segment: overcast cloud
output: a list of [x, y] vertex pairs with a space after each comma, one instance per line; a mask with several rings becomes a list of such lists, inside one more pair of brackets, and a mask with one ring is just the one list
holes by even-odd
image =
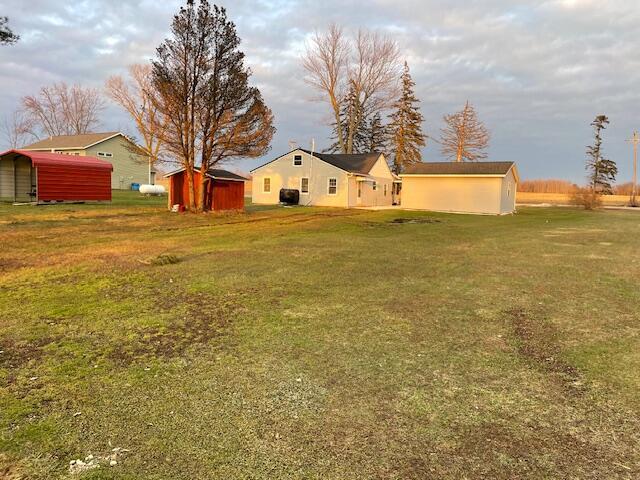
[[[314, 137], [319, 148], [328, 145], [327, 106], [311, 101], [313, 94], [304, 83], [300, 57], [309, 35], [335, 21], [352, 30], [362, 27], [382, 31], [394, 36], [411, 68], [425, 120], [424, 129], [428, 134], [438, 136], [442, 115], [460, 108], [468, 98], [492, 132], [491, 160], [516, 160], [524, 178], [556, 177], [584, 181], [584, 151], [592, 136], [589, 124], [596, 114], [606, 113], [612, 122], [605, 134], [605, 153], [618, 162], [621, 182], [631, 178], [631, 147], [625, 141], [640, 124], [637, 113], [640, 107], [640, 4], [634, 0], [560, 0], [538, 1], [488, 0], [405, 0], [347, 1], [239, 0], [222, 2], [237, 25], [254, 79], [275, 115], [277, 131], [269, 157], [285, 152], [291, 139], [306, 147]], [[171, 19], [181, 2], [88, 0], [64, 2], [59, 0], [0, 0], [0, 15], [9, 15], [11, 27], [22, 36], [18, 45], [0, 48], [0, 114], [5, 115], [17, 107], [21, 97], [57, 80], [102, 87], [107, 76], [124, 73], [128, 64], [148, 61], [168, 32]], [[103, 129], [134, 132], [126, 115], [113, 105], [103, 114]], [[424, 149], [424, 161], [443, 161], [437, 145], [431, 143]], [[237, 167], [247, 170], [261, 162], [256, 160], [236, 162]]]

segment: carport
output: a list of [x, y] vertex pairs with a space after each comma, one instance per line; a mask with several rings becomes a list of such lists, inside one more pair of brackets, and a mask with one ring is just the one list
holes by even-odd
[[112, 165], [108, 162], [93, 157], [64, 155], [56, 153], [11, 150], [0, 154], [0, 201], [19, 203], [79, 202], [84, 201], [111, 201], [111, 177]]

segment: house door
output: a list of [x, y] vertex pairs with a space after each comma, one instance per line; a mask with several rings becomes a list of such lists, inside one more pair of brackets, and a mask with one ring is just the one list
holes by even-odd
[[392, 185], [392, 189], [393, 195], [392, 200], [394, 205], [400, 205], [401, 201], [400, 194], [401, 188], [401, 184], [399, 183], [393, 183]]
[[359, 205], [362, 203], [362, 182], [358, 181], [357, 182], [357, 197], [356, 204]]

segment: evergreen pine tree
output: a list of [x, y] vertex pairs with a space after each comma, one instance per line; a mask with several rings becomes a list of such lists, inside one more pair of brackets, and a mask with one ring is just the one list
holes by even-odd
[[[352, 85], [343, 101], [340, 113], [341, 131], [349, 133], [350, 124], [350, 118], [354, 117], [354, 127], [352, 153], [362, 153], [367, 150], [368, 136], [367, 130], [366, 115], [363, 111], [354, 89]], [[324, 152], [335, 153], [343, 153], [338, 138], [338, 130], [337, 125], [334, 121], [331, 138], [334, 143]]]
[[422, 132], [423, 117], [418, 108], [419, 101], [415, 96], [413, 89], [415, 85], [411, 77], [407, 62], [405, 62], [403, 72], [401, 76], [402, 88], [401, 96], [393, 105], [394, 111], [390, 116], [391, 121], [389, 125], [391, 146], [394, 151], [394, 156], [392, 169], [397, 174], [403, 171], [407, 166], [421, 161], [420, 147], [426, 146], [425, 136]]
[[615, 162], [609, 159], [603, 158], [601, 149], [602, 145], [602, 137], [601, 133], [609, 123], [608, 117], [604, 115], [598, 115], [591, 124], [594, 129], [594, 133], [595, 141], [593, 146], [587, 146], [587, 152], [588, 158], [586, 168], [590, 173], [589, 178], [590, 186], [592, 194], [610, 194], [612, 190], [611, 182], [614, 181], [618, 170]]
[[366, 152], [381, 152], [383, 153], [387, 151], [388, 141], [388, 131], [387, 126], [383, 125], [380, 112], [376, 112], [369, 120], [367, 127], [367, 139]]
[[16, 43], [20, 37], [11, 30], [8, 25], [8, 19], [5, 15], [4, 17], [0, 17], [0, 45], [8, 45]]

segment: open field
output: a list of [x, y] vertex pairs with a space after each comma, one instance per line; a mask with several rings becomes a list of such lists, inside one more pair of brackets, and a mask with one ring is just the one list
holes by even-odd
[[[640, 477], [640, 216], [636, 212], [522, 208], [516, 216], [488, 217], [389, 211], [250, 207], [247, 214], [191, 216], [166, 213], [163, 199], [143, 199], [121, 192], [110, 206], [79, 205], [40, 207], [0, 205], [0, 478], [56, 479], [367, 478], [631, 479]], [[69, 474], [69, 461], [92, 454], [102, 466], [78, 475]], [[110, 468], [107, 456], [115, 454], [117, 464]]]
[[[517, 203], [522, 204], [534, 204], [547, 203], [555, 205], [568, 205], [572, 204], [572, 199], [570, 194], [546, 193], [517, 192], [516, 199]], [[603, 206], [627, 206], [630, 202], [630, 197], [627, 195], [602, 195], [601, 199]]]

